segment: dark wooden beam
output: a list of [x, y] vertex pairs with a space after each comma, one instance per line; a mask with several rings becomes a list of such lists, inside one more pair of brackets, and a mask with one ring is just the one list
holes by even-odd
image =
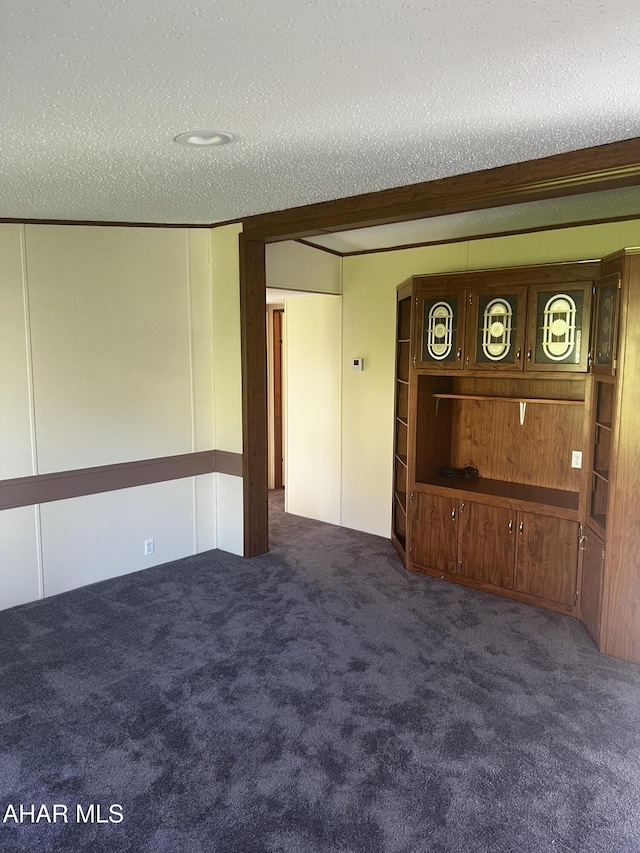
[[268, 552], [268, 503], [267, 498], [268, 482], [266, 332], [265, 296], [266, 288], [265, 257], [265, 243], [249, 239], [243, 233], [239, 237], [242, 376], [243, 442], [244, 545], [244, 556], [249, 557]]
[[248, 217], [243, 220], [244, 235], [249, 239], [269, 242], [288, 239], [298, 239], [326, 232], [346, 230], [557, 197], [604, 190], [640, 184], [640, 138], [633, 139], [437, 180]]

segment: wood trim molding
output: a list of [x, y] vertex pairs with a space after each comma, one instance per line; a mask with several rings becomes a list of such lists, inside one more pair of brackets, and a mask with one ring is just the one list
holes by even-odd
[[213, 450], [213, 472], [226, 474], [239, 477], [243, 477], [243, 459], [242, 454], [227, 451], [217, 450]]
[[315, 244], [307, 240], [299, 238], [294, 241], [300, 244], [341, 258], [344, 257], [345, 253], [323, 246]]
[[627, 140], [456, 176], [249, 217], [243, 220], [243, 230], [248, 239], [270, 241], [304, 238], [328, 231], [339, 231], [511, 204], [640, 184], [640, 137]]
[[242, 388], [243, 434], [244, 557], [256, 556], [268, 552], [268, 445], [267, 404], [267, 352], [265, 315], [266, 285], [265, 244], [261, 241], [250, 240], [241, 232], [239, 242]]
[[[155, 223], [143, 222], [88, 220], [39, 219], [17, 218], [0, 217], [0, 224], [48, 225], [81, 226], [116, 227], [147, 228], [180, 229], [210, 229], [218, 226], [207, 223], [167, 223], [159, 222]], [[242, 220], [233, 220], [237, 222]]]
[[0, 481], [0, 510], [32, 505], [133, 487], [217, 472], [238, 476], [242, 476], [242, 455], [218, 450], [210, 450], [193, 453], [115, 464], [4, 480]]

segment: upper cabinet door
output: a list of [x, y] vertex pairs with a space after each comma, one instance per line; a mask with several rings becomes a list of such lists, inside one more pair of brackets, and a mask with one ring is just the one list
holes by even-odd
[[590, 311], [593, 282], [587, 281], [548, 285], [529, 285], [529, 296], [527, 348], [525, 370], [538, 371], [563, 371], [586, 372], [588, 367]]
[[468, 322], [465, 367], [475, 369], [503, 371], [523, 371], [526, 319], [527, 286], [496, 285], [468, 291]]
[[421, 368], [432, 368], [439, 372], [463, 369], [464, 317], [466, 291], [461, 291], [453, 295], [431, 290], [419, 290], [417, 296], [417, 324], [415, 364]]
[[604, 277], [596, 282], [595, 309], [594, 327], [593, 331], [594, 339], [592, 362], [592, 373], [611, 376], [615, 374], [617, 366], [617, 344], [618, 320], [621, 285], [621, 278], [619, 272]]

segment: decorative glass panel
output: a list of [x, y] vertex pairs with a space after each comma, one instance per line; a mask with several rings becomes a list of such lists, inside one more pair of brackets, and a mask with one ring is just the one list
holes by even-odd
[[598, 295], [598, 304], [596, 326], [596, 341], [595, 364], [601, 366], [612, 366], [614, 358], [614, 326], [616, 311], [616, 303], [618, 290], [617, 283], [600, 287]]
[[423, 309], [423, 335], [422, 360], [447, 363], [456, 360], [457, 318], [458, 299], [425, 299]]
[[581, 337], [583, 294], [581, 290], [562, 292], [543, 292], [538, 295], [538, 314], [536, 341], [536, 362], [540, 364], [563, 363], [579, 364], [581, 353]]
[[478, 309], [478, 323], [476, 347], [476, 363], [515, 363], [515, 353], [514, 344], [517, 321], [517, 311], [518, 299], [516, 295], [506, 295], [504, 296], [485, 296], [479, 298]]

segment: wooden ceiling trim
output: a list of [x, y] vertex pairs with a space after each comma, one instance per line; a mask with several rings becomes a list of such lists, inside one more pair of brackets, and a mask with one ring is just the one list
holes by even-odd
[[526, 202], [544, 199], [612, 189], [640, 184], [640, 138], [636, 138], [543, 158], [391, 189], [247, 217], [243, 221], [243, 231], [249, 237], [267, 242], [308, 237], [327, 231], [333, 232]]

